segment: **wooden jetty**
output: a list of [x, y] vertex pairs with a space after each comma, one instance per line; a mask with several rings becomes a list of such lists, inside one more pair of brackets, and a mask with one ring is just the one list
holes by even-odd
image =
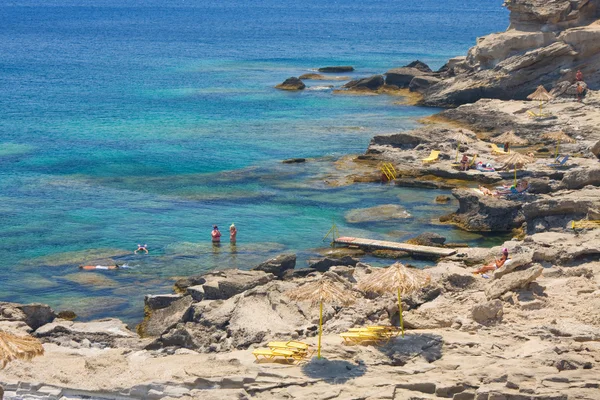
[[446, 257], [456, 253], [455, 249], [442, 248], [409, 244], [396, 242], [349, 237], [340, 237], [334, 240], [334, 243], [365, 248], [380, 249], [403, 251], [413, 254], [437, 257]]

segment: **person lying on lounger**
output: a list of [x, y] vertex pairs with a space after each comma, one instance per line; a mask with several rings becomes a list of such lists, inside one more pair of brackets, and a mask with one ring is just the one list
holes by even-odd
[[500, 259], [497, 259], [493, 262], [487, 265], [485, 265], [473, 272], [475, 274], [483, 274], [489, 271], [493, 271], [498, 269], [505, 265], [508, 260], [508, 257], [509, 253], [507, 248], [503, 248], [502, 251], [502, 255]]
[[490, 163], [486, 164], [485, 164], [481, 161], [479, 161], [476, 165], [476, 169], [483, 172], [494, 172], [495, 170]]

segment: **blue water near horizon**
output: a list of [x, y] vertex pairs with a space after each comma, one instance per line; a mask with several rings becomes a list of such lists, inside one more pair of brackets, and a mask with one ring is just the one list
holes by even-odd
[[[500, 0], [483, 3], [472, 0], [403, 2], [355, 1], [336, 2], [236, 1], [130, 1], [100, 0], [89, 6], [74, 0], [14, 0], [0, 3], [0, 263], [0, 301], [45, 302], [57, 309], [74, 309], [82, 319], [115, 316], [133, 323], [142, 317], [143, 294], [170, 291], [174, 278], [223, 267], [246, 268], [281, 252], [297, 252], [301, 267], [326, 244], [320, 240], [335, 220], [342, 233], [399, 241], [427, 230], [443, 234], [450, 240], [483, 245], [495, 239], [463, 232], [431, 222], [457, 205], [433, 205], [435, 195], [447, 192], [363, 184], [335, 188], [323, 182], [336, 175], [335, 160], [344, 155], [364, 153], [372, 136], [416, 127], [418, 119], [437, 110], [398, 105], [396, 96], [337, 96], [323, 85], [341, 86], [340, 81], [307, 81], [308, 91], [286, 92], [272, 88], [283, 80], [329, 65], [353, 65], [352, 79], [381, 73], [419, 58], [437, 70], [451, 57], [464, 54], [478, 36], [505, 29], [509, 20]], [[344, 218], [350, 210], [394, 203], [405, 207], [414, 218], [395, 222], [351, 223]], [[237, 246], [215, 248], [208, 242], [211, 224], [219, 224], [223, 232], [234, 221], [240, 230]], [[110, 259], [130, 264], [132, 269], [99, 273], [78, 273], [76, 265]], [[131, 253], [139, 242], [149, 243], [150, 256], [135, 256]], [[300, 165], [281, 164], [282, 158], [307, 157], [310, 162]]]

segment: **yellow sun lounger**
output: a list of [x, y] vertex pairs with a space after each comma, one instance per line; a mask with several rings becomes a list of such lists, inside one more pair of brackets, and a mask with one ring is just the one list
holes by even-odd
[[390, 339], [385, 335], [383, 335], [376, 332], [344, 332], [339, 335], [344, 339], [344, 343], [352, 343], [359, 344], [363, 342], [376, 342], [387, 341]]
[[440, 152], [441, 151], [436, 150], [432, 150], [430, 154], [427, 158], [423, 159], [422, 160], [423, 163], [428, 163], [436, 161], [438, 159]]
[[496, 154], [505, 155], [509, 154], [509, 152], [506, 152], [498, 147], [496, 144], [492, 143], [491, 146], [492, 150], [492, 154]]
[[273, 341], [275, 342], [270, 342], [266, 345], [272, 350], [287, 350], [292, 351], [298, 354], [302, 354], [305, 357], [311, 357], [315, 350], [311, 350], [309, 345], [305, 343], [298, 341], [286, 341], [288, 342], [280, 341]]
[[255, 357], [257, 361], [266, 360], [274, 361], [277, 358], [283, 358], [286, 360], [301, 360], [305, 358], [303, 355], [291, 350], [281, 349], [273, 349], [264, 348], [260, 349], [255, 349], [252, 353]]
[[572, 229], [589, 229], [600, 228], [600, 220], [581, 220], [577, 221], [572, 221]]

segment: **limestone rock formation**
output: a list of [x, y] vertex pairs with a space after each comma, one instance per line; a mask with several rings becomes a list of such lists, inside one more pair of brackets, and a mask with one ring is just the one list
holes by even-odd
[[328, 73], [336, 73], [351, 72], [355, 69], [351, 66], [328, 66], [326, 67], [322, 67], [318, 69], [319, 72]]
[[369, 77], [351, 81], [343, 85], [343, 88], [353, 90], [369, 90], [374, 91], [379, 89], [385, 84], [384, 79], [382, 75], [376, 75]]
[[432, 85], [424, 92], [424, 105], [437, 106], [455, 106], [476, 101], [482, 98], [511, 99], [525, 99], [539, 84], [551, 89], [560, 82], [574, 81], [576, 71], [581, 69], [587, 87], [597, 90], [600, 86], [600, 78], [596, 67], [600, 58], [600, 26], [596, 22], [600, 16], [600, 0], [549, 0], [508, 0], [504, 3], [510, 11], [510, 25], [507, 31], [493, 34], [478, 39], [477, 44], [469, 50], [467, 56], [450, 60], [440, 75], [444, 79]]
[[42, 304], [21, 304], [4, 302], [0, 302], [0, 321], [18, 321], [23, 322], [29, 326], [30, 328], [34, 330], [45, 324], [52, 322], [56, 318], [56, 314], [48, 305]]
[[296, 254], [283, 254], [268, 260], [252, 268], [252, 270], [261, 271], [275, 275], [277, 278], [281, 279], [287, 270], [294, 269], [296, 265]]
[[306, 88], [306, 85], [299, 78], [295, 77], [290, 77], [280, 84], [276, 85], [275, 88], [283, 90], [288, 90], [293, 91], [302, 90]]

